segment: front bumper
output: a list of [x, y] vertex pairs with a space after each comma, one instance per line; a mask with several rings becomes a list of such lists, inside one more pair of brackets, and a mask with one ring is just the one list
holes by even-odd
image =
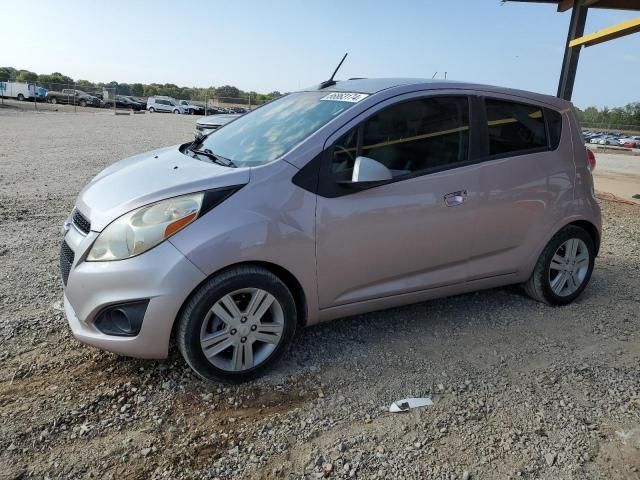
[[[98, 234], [94, 231], [85, 236], [71, 224], [65, 234], [64, 240], [75, 253], [64, 293], [64, 307], [68, 322], [74, 336], [83, 343], [123, 355], [142, 358], [166, 358], [172, 328], [177, 315], [186, 298], [206, 277], [167, 240], [141, 255], [126, 260], [107, 262], [84, 262], [85, 257]], [[99, 313], [107, 306], [142, 299], [150, 299], [140, 331], [135, 337], [123, 337], [104, 334], [95, 327], [94, 321]]]

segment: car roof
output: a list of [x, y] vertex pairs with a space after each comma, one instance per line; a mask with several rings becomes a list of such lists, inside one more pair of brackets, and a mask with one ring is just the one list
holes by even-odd
[[[372, 94], [391, 89], [404, 90], [408, 87], [414, 87], [418, 90], [456, 89], [472, 90], [517, 96], [552, 105], [559, 109], [570, 108], [571, 102], [552, 96], [523, 90], [459, 81], [417, 78], [356, 78], [337, 82], [333, 85], [322, 89], [322, 91], [352, 92]], [[313, 91], [319, 89], [319, 85], [303, 89], [303, 91]]]

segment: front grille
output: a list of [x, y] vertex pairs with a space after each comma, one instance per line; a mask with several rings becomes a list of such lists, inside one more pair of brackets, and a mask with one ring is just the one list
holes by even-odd
[[69, 247], [65, 240], [63, 241], [60, 248], [59, 262], [63, 283], [66, 287], [68, 278], [74, 259], [74, 254], [73, 250]]
[[78, 209], [74, 209], [72, 216], [72, 220], [75, 226], [83, 233], [88, 234], [90, 230], [91, 226], [90, 222]]

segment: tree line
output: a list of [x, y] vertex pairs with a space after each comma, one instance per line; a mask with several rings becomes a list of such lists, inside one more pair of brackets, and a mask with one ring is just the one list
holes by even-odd
[[140, 83], [96, 82], [80, 79], [76, 80], [59, 72], [48, 74], [39, 74], [27, 70], [10, 67], [0, 67], [0, 81], [11, 81], [32, 83], [50, 90], [58, 90], [64, 88], [76, 88], [80, 90], [95, 91], [101, 91], [105, 88], [114, 89], [117, 94], [144, 97], [159, 95], [165, 95], [180, 99], [203, 100], [214, 97], [233, 99], [240, 99], [246, 102], [262, 103], [281, 96], [281, 92], [275, 91], [265, 94], [252, 91], [246, 92], [234, 86], [228, 85], [204, 88], [194, 87], [181, 87], [170, 83], [162, 84], [156, 83], [146, 84]]
[[631, 129], [639, 129], [640, 125], [640, 102], [632, 102], [623, 107], [610, 108], [604, 107], [601, 109], [591, 106], [583, 110], [577, 109], [579, 119], [585, 127], [615, 129], [628, 129], [631, 127], [636, 127]]

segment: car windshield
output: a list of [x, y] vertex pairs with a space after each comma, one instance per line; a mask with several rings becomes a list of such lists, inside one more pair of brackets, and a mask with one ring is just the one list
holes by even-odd
[[229, 159], [237, 166], [257, 166], [274, 161], [321, 127], [356, 103], [354, 98], [361, 99], [367, 95], [354, 94], [350, 97], [335, 93], [319, 92], [300, 92], [290, 94], [242, 116], [231, 123], [207, 136], [197, 148], [201, 150], [208, 149], [216, 155]]

